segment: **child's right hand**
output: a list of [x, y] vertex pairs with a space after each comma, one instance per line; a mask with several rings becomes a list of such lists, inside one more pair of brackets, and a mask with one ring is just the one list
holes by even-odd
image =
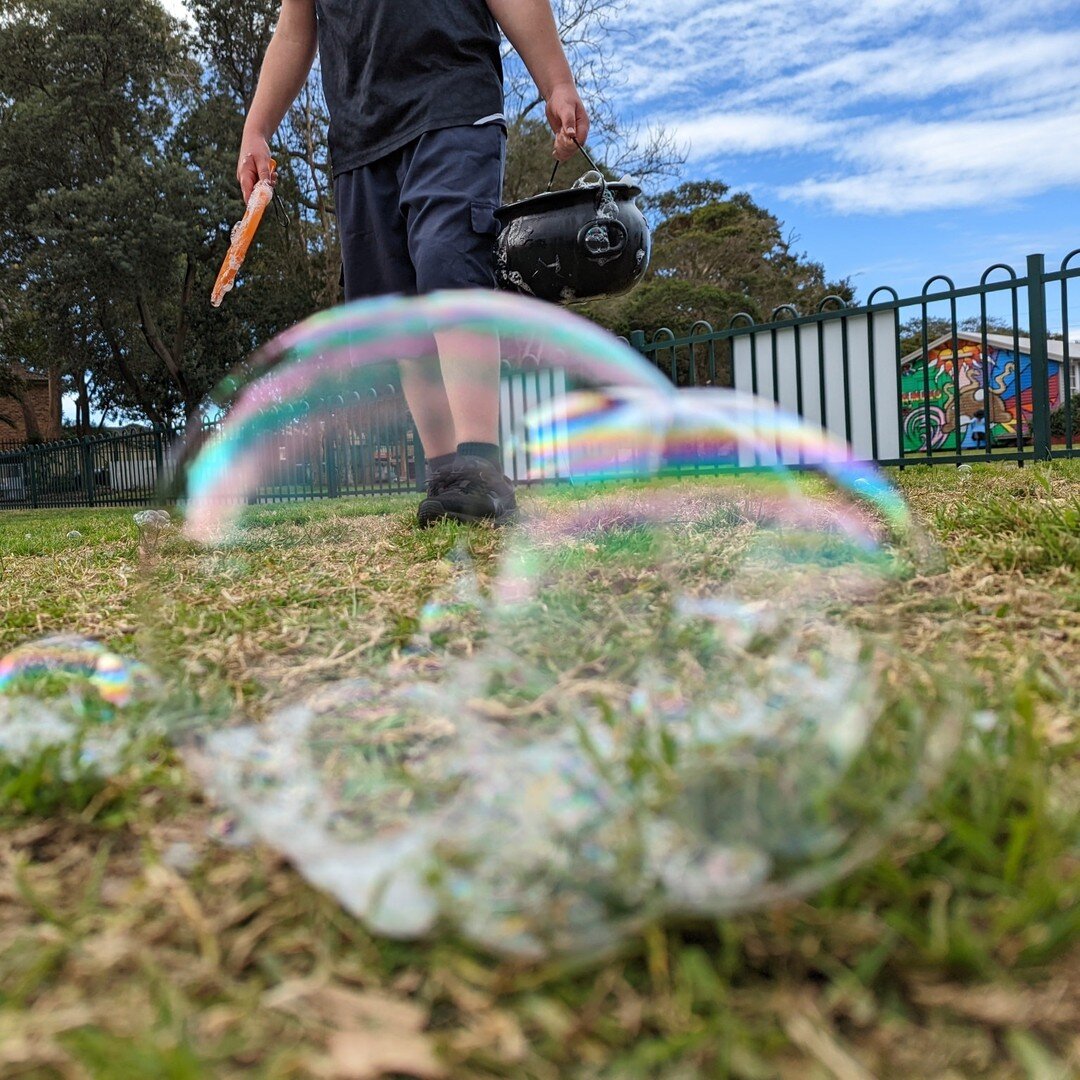
[[263, 179], [275, 185], [277, 177], [267, 140], [261, 136], [249, 135], [245, 133], [240, 150], [236, 174], [242, 193], [243, 199], [246, 205], [255, 183]]
[[584, 144], [587, 140], [590, 125], [588, 115], [575, 86], [571, 83], [556, 86], [546, 101], [546, 113], [549, 124], [555, 137], [553, 156], [560, 162], [568, 161], [577, 151], [579, 144]]

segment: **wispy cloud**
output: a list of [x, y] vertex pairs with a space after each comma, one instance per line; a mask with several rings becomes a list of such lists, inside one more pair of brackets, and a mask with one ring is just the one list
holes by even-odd
[[750, 153], [805, 148], [842, 135], [846, 125], [807, 116], [789, 115], [762, 110], [750, 112], [727, 112], [717, 115], [704, 115], [688, 120], [676, 120], [667, 125], [677, 140], [689, 144], [697, 158], [721, 154]]
[[752, 169], [755, 154], [800, 154], [806, 175], [779, 188], [780, 195], [821, 204], [840, 212], [893, 212], [993, 205], [1080, 182], [1080, 11], [1073, 0], [870, 0], [843, 8], [823, 0], [736, 0], [720, 5], [691, 0], [636, 0], [626, 14], [634, 44], [625, 64], [632, 104], [640, 118], [664, 121], [689, 147], [691, 166], [720, 172], [742, 156], [741, 173]]
[[916, 123], [907, 121], [886, 124], [852, 139], [837, 149], [836, 156], [851, 169], [833, 178], [810, 178], [781, 191], [786, 196], [828, 202], [834, 210], [889, 212], [997, 204], [1061, 186], [1080, 184], [1080, 105], [1071, 109], [1002, 120], [967, 120]]

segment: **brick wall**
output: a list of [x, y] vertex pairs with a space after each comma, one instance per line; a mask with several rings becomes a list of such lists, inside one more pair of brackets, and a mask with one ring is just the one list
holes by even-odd
[[27, 408], [36, 420], [41, 436], [47, 440], [62, 438], [61, 421], [61, 407], [58, 381], [48, 376], [24, 375], [24, 388], [19, 398], [0, 396], [0, 416], [11, 423], [0, 422], [0, 442], [25, 441], [29, 436], [25, 414]]

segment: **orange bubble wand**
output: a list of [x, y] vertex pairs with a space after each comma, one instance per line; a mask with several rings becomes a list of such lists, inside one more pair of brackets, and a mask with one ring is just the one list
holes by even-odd
[[[231, 233], [231, 242], [212, 290], [211, 303], [214, 307], [220, 306], [225, 294], [233, 288], [237, 276], [266, 208], [273, 199], [274, 189], [268, 180], [258, 180], [251, 190], [243, 217], [234, 226]], [[277, 164], [271, 159], [271, 176]]]

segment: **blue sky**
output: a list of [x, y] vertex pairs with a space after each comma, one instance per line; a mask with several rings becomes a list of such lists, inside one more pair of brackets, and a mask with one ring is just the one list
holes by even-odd
[[881, 283], [914, 295], [931, 276], [946, 272], [961, 285], [976, 283], [984, 267], [1003, 260], [1022, 270], [1027, 253], [1041, 251], [1056, 268], [1063, 256], [1080, 245], [1080, 4], [1075, 0], [869, 0], [847, 5], [810, 0], [633, 0], [620, 17], [628, 33], [618, 47], [625, 60], [627, 110], [639, 121], [665, 123], [688, 148], [687, 176], [719, 178], [751, 194], [785, 221], [811, 256], [823, 262], [831, 277], [852, 277], [861, 297]]
[[[717, 178], [750, 193], [785, 222], [801, 250], [824, 263], [830, 278], [851, 277], [861, 298], [878, 285], [891, 285], [907, 296], [917, 293], [928, 278], [945, 272], [960, 285], [974, 284], [985, 267], [1002, 260], [1022, 271], [1026, 254], [1041, 250], [1053, 266], [1080, 243], [1080, 4], [1075, 0], [863, 0], [847, 5], [821, 0], [628, 0], [616, 19], [611, 42], [625, 79], [616, 96], [628, 120], [666, 126], [689, 154], [683, 178]], [[183, 0], [165, 0], [165, 6], [180, 14]]]

